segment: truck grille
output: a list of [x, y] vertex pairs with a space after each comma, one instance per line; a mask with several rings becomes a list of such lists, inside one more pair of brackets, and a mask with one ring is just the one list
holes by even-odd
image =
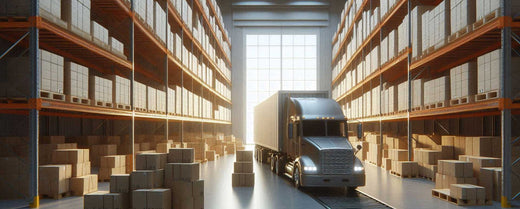
[[321, 163], [322, 167], [321, 170], [323, 174], [351, 174], [353, 167], [353, 160], [352, 156], [353, 156], [352, 150], [342, 149], [329, 149], [321, 151]]

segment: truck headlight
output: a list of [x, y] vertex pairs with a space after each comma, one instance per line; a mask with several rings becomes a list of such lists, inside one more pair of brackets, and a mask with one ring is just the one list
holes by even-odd
[[355, 172], [360, 172], [364, 170], [364, 167], [360, 166], [355, 166], [354, 169]]
[[314, 166], [304, 166], [304, 171], [317, 171], [317, 168]]

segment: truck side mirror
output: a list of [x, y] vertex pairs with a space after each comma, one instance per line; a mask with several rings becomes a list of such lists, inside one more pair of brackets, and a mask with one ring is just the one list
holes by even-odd
[[363, 147], [359, 144], [356, 146], [357, 150], [361, 150]]
[[362, 124], [360, 123], [358, 123], [357, 130], [357, 137], [358, 139], [362, 139], [363, 137], [363, 131]]
[[289, 123], [288, 126], [288, 138], [293, 138], [293, 123]]

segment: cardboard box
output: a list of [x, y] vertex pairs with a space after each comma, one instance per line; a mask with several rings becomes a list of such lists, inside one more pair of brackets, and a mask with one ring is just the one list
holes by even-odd
[[169, 149], [172, 148], [172, 144], [170, 143], [158, 143], [156, 146], [156, 152], [159, 153], [168, 153]]
[[39, 164], [42, 165], [48, 164], [52, 164], [52, 154], [54, 150], [59, 149], [77, 149], [77, 144], [75, 143], [63, 143], [59, 144], [39, 144], [38, 148], [39, 152]]
[[108, 192], [104, 191], [98, 191], [100, 192], [95, 192], [90, 194], [86, 194], [84, 197], [84, 209], [104, 209], [104, 195], [108, 194]]
[[126, 193], [130, 192], [130, 174], [115, 174], [110, 177], [110, 193]]
[[255, 180], [254, 173], [233, 173], [232, 176], [232, 186], [235, 187], [253, 187], [254, 185]]
[[106, 209], [124, 209], [128, 208], [129, 200], [130, 202], [128, 193], [108, 193], [103, 195], [103, 208]]
[[168, 163], [194, 163], [195, 159], [195, 150], [192, 148], [175, 148], [169, 150], [167, 159]]
[[464, 178], [466, 177], [456, 177], [447, 175], [443, 175], [443, 174], [438, 173], [436, 174], [435, 187], [437, 189], [446, 189], [450, 188], [450, 185], [453, 184], [472, 184], [476, 185], [478, 183], [477, 182], [476, 178], [472, 177]]
[[130, 175], [130, 186], [131, 190], [142, 189], [149, 189], [154, 188], [155, 183], [155, 179], [156, 173], [152, 170], [136, 170], [138, 171], [133, 171]]
[[[501, 193], [501, 174], [502, 168], [500, 167], [490, 167], [486, 168], [481, 168], [480, 172], [479, 181], [478, 185], [485, 187], [486, 191], [486, 200], [489, 200], [500, 201]], [[515, 186], [514, 184], [513, 187]]]
[[408, 159], [408, 150], [404, 149], [389, 149], [388, 152], [388, 158], [389, 158], [393, 161], [407, 161]]
[[103, 156], [99, 159], [101, 159], [100, 163], [100, 167], [111, 168], [116, 168], [125, 167], [126, 161], [126, 156], [124, 155], [111, 155], [107, 156]]
[[[57, 198], [59, 195], [69, 191], [69, 178], [67, 178], [67, 165], [45, 165], [43, 166], [39, 166], [39, 194]], [[69, 167], [70, 172], [70, 164]]]
[[386, 172], [387, 171], [391, 170], [392, 166], [392, 160], [388, 158], [383, 158], [382, 161], [382, 168], [385, 168]]
[[85, 194], [97, 191], [98, 181], [98, 176], [95, 174], [91, 174], [79, 177], [74, 177], [70, 179], [70, 190], [72, 194], [73, 195], [77, 196], [81, 196]]
[[439, 160], [438, 170], [440, 174], [456, 177], [460, 177], [464, 178], [473, 177], [473, 167], [472, 163], [463, 161], [453, 160]]
[[471, 155], [475, 156], [490, 157], [501, 157], [501, 139], [498, 137], [471, 137], [472, 143], [472, 148]]
[[149, 170], [164, 169], [166, 162], [167, 155], [163, 153], [144, 153], [140, 154], [136, 154], [136, 169], [139, 170]]
[[91, 153], [90, 154], [90, 161], [92, 162], [92, 166], [97, 167], [101, 166], [100, 165], [101, 158], [102, 156], [117, 155], [117, 145], [113, 144], [101, 144], [97, 145], [92, 145], [90, 148]]
[[146, 209], [150, 208], [165, 209], [171, 209], [171, 203], [172, 205], [171, 196], [171, 189], [139, 189], [132, 192], [132, 208], [137, 209]]
[[234, 162], [234, 173], [253, 173], [253, 162]]
[[110, 168], [103, 167], [99, 168], [99, 180], [108, 180], [110, 179], [112, 175], [120, 174], [124, 174], [126, 173], [126, 169], [125, 167], [111, 168]]
[[450, 187], [450, 196], [454, 197], [458, 199], [469, 200], [485, 200], [485, 196], [486, 194], [485, 189], [484, 187], [468, 184], [451, 184]]
[[403, 177], [415, 177], [418, 175], [419, 171], [418, 163], [417, 162], [409, 161], [392, 161], [392, 171], [399, 175]]
[[75, 177], [87, 175], [91, 173], [91, 163], [88, 161], [86, 162], [74, 164], [71, 164], [72, 173], [72, 177]]
[[236, 154], [236, 161], [239, 162], [252, 162], [253, 160], [253, 152], [251, 151], [237, 151]]
[[215, 161], [216, 159], [216, 152], [213, 150], [210, 150], [206, 151], [206, 159], [209, 161]]
[[171, 187], [174, 181], [192, 181], [200, 179], [200, 164], [198, 163], [169, 163], [166, 165], [165, 172], [165, 181], [167, 187]]
[[501, 159], [499, 158], [488, 157], [470, 156], [466, 156], [467, 160], [468, 161], [472, 163], [472, 167], [475, 177], [479, 178], [480, 170], [481, 168], [486, 167], [500, 167], [501, 165]]
[[59, 150], [55, 150], [52, 154], [52, 159], [53, 163], [64, 164], [74, 164], [81, 163], [89, 161], [89, 150], [87, 149], [61, 149]]

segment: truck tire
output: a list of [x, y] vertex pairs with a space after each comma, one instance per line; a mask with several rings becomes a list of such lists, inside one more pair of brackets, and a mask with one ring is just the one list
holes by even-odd
[[274, 155], [270, 157], [270, 168], [273, 173], [275, 173], [276, 167], [276, 155], [275, 157]]
[[293, 180], [295, 188], [300, 189], [301, 187], [301, 177], [300, 173], [299, 166], [297, 163], [294, 168], [293, 176]]
[[276, 156], [275, 160], [274, 158], [275, 162], [274, 169], [274, 173], [277, 175], [281, 175], [281, 171], [282, 169], [281, 170], [282, 161], [281, 163], [282, 159], [282, 158], [278, 156]]

